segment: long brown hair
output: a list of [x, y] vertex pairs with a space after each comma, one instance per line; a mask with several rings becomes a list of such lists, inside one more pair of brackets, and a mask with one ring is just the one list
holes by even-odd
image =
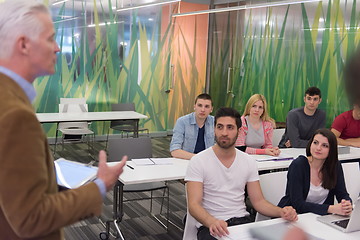
[[320, 129], [316, 130], [311, 139], [310, 139], [306, 148], [306, 154], [307, 156], [311, 156], [310, 147], [313, 142], [315, 135], [319, 134], [327, 138], [329, 143], [329, 153], [323, 165], [320, 170], [322, 177], [322, 187], [330, 190], [334, 188], [336, 184], [337, 180], [337, 174], [338, 154], [337, 141], [336, 137], [333, 132], [332, 132], [328, 129], [322, 128], [324, 129]]

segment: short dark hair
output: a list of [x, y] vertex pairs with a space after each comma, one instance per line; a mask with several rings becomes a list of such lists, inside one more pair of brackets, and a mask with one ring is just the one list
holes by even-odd
[[230, 117], [234, 118], [238, 129], [241, 128], [242, 124], [241, 121], [241, 117], [240, 113], [236, 110], [232, 108], [226, 107], [221, 107], [216, 111], [215, 118], [215, 127], [217, 123], [217, 120], [221, 117]]
[[199, 94], [196, 98], [195, 101], [195, 105], [198, 99], [209, 100], [211, 101], [211, 106], [212, 104], [212, 99], [210, 95], [206, 93], [201, 93], [203, 94]]
[[360, 88], [358, 87], [360, 82], [360, 49], [358, 46], [358, 48], [353, 55], [349, 58], [344, 67], [344, 77], [345, 89], [347, 93], [350, 104], [355, 104], [360, 105]]
[[319, 88], [312, 86], [314, 87], [309, 87], [305, 92], [305, 97], [308, 93], [309, 96], [313, 96], [318, 95], [321, 99], [321, 90]]
[[330, 190], [334, 188], [337, 182], [337, 174], [338, 154], [337, 141], [336, 137], [333, 132], [328, 129], [323, 128], [315, 131], [308, 143], [306, 149], [306, 154], [307, 156], [311, 156], [310, 148], [315, 136], [315, 135], [320, 134], [328, 139], [329, 145], [329, 154], [320, 170], [320, 171], [322, 175], [322, 187], [323, 187]]

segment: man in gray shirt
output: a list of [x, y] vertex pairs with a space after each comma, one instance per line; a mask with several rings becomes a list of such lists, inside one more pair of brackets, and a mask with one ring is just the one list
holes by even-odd
[[286, 123], [286, 129], [284, 134], [279, 144], [279, 148], [288, 148], [292, 147], [297, 148], [305, 148], [308, 142], [313, 134], [315, 130], [325, 127], [326, 120], [326, 116], [325, 111], [318, 109], [318, 106], [321, 102], [321, 92], [319, 88], [315, 87], [311, 87], [306, 90], [304, 98], [305, 106], [300, 108], [293, 109], [288, 113]]

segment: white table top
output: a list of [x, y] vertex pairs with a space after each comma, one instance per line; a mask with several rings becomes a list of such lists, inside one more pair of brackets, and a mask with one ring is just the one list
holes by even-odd
[[148, 116], [132, 111], [111, 111], [107, 112], [92, 112], [70, 113], [35, 113], [40, 123], [48, 123], [69, 122], [92, 121], [104, 121], [117, 120], [140, 119], [144, 119]]
[[[257, 162], [258, 169], [259, 171], [268, 170], [280, 169], [284, 168], [288, 168], [292, 161], [293, 160], [287, 160], [283, 161], [279, 160], [281, 161], [267, 161]], [[350, 153], [348, 154], [339, 154], [339, 160], [342, 161], [350, 160], [355, 159], [360, 159], [360, 148], [350, 147]], [[281, 152], [286, 154], [289, 155], [293, 156], [294, 159], [298, 157], [299, 155], [303, 155], [306, 156], [306, 149], [304, 148], [287, 148], [285, 149], [281, 149]], [[252, 155], [255, 159], [256, 159], [256, 155]]]
[[131, 160], [126, 163], [135, 169], [131, 169], [128, 167], [124, 167], [124, 172], [119, 176], [119, 181], [123, 183], [124, 185], [129, 184], [145, 183], [149, 182], [166, 181], [184, 179], [189, 161], [189, 160], [180, 159], [172, 158], [174, 164], [160, 165], [149, 165], [139, 166], [132, 162]]
[[[360, 231], [349, 233], [344, 233], [338, 230], [320, 222], [315, 219], [318, 215], [311, 213], [307, 213], [298, 215], [299, 219], [296, 223], [296, 226], [298, 226], [306, 232], [316, 237], [328, 240], [337, 240], [341, 239], [352, 240], [360, 240]], [[267, 226], [285, 221], [282, 219], [273, 219], [271, 220], [263, 221], [229, 227], [230, 236], [224, 237], [220, 240], [248, 240], [252, 239], [248, 233], [248, 229], [255, 226]]]

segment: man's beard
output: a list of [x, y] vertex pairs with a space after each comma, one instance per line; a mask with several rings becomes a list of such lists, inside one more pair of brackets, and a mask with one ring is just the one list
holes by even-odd
[[[228, 149], [234, 146], [236, 142], [238, 135], [235, 135], [237, 136], [232, 139], [230, 139], [230, 141], [226, 143], [224, 143], [220, 140], [219, 140], [217, 136], [215, 136], [215, 140], [217, 144], [220, 148], [227, 149]], [[226, 137], [226, 140], [230, 138]]]

